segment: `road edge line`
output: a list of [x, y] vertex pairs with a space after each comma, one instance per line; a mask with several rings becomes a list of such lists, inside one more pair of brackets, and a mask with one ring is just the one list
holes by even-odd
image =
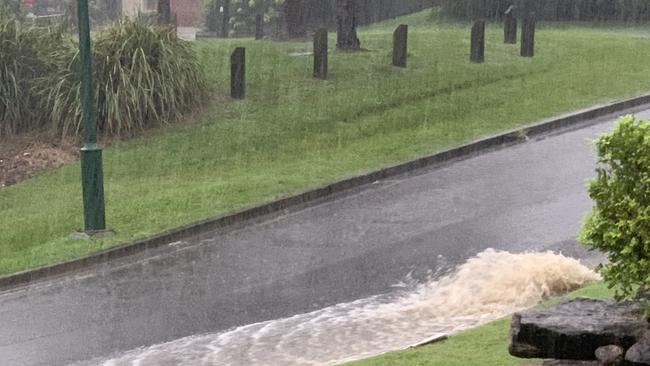
[[632, 98], [594, 106], [555, 117], [542, 120], [536, 123], [495, 135], [473, 141], [463, 145], [405, 162], [385, 167], [371, 172], [341, 180], [299, 193], [219, 216], [199, 221], [162, 232], [152, 236], [127, 243], [79, 258], [0, 277], [0, 292], [90, 267], [99, 264], [126, 257], [175, 242], [193, 236], [218, 229], [248, 222], [261, 217], [301, 205], [316, 202], [333, 195], [382, 180], [461, 158], [467, 158], [492, 149], [525, 141], [526, 138], [542, 135], [571, 127], [583, 126], [584, 122], [644, 105], [650, 103], [650, 93]]

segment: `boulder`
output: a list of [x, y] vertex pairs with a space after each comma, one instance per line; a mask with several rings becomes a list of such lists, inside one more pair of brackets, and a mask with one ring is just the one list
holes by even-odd
[[509, 347], [510, 354], [517, 357], [569, 360], [596, 360], [595, 351], [600, 347], [611, 345], [616, 345], [626, 349], [630, 347], [640, 339], [647, 328], [648, 324], [643, 315], [644, 311], [643, 305], [633, 302], [617, 302], [610, 300], [599, 300], [579, 298], [573, 300], [565, 301], [551, 307], [543, 309], [533, 309], [517, 313], [513, 317], [511, 325], [511, 343]]
[[609, 345], [607, 346], [599, 347], [595, 352], [596, 359], [600, 361], [603, 366], [618, 366], [623, 364], [625, 355], [625, 349], [619, 346], [615, 345]]
[[630, 347], [627, 351], [625, 355], [625, 359], [635, 365], [650, 365], [650, 332], [646, 331], [639, 341]]

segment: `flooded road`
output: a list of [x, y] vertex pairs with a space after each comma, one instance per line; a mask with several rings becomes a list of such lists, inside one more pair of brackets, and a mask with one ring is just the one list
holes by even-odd
[[[94, 268], [90, 273], [79, 273], [0, 294], [0, 359], [3, 365], [64, 365], [89, 360], [96, 363], [135, 364], [138, 357], [159, 357], [158, 365], [175, 364], [173, 357], [185, 357], [220, 364], [255, 361], [268, 356], [270, 360], [319, 364], [374, 353], [387, 346], [402, 346], [439, 331], [446, 332], [463, 326], [465, 314], [437, 313], [452, 302], [444, 283], [459, 281], [463, 263], [472, 263], [471, 258], [489, 258], [492, 263], [516, 253], [553, 251], [594, 264], [600, 256], [581, 247], [574, 240], [583, 214], [592, 206], [585, 189], [585, 180], [593, 174], [595, 157], [590, 140], [612, 127], [612, 116], [593, 126], [502, 149], [444, 166], [380, 182], [314, 206], [226, 232], [214, 232], [171, 245], [151, 253]], [[480, 322], [536, 301], [544, 292], [534, 291], [536, 295], [519, 304], [519, 295], [495, 305]], [[531, 271], [545, 271], [542, 259], [527, 264]], [[325, 353], [325, 343], [341, 351]], [[477, 287], [471, 286], [467, 296], [477, 294]], [[417, 327], [404, 319], [418, 318]], [[592, 275], [578, 271], [580, 280]], [[154, 354], [163, 347], [171, 352]], [[478, 321], [475, 312], [468, 323]], [[533, 287], [544, 288], [545, 280]]]
[[543, 299], [575, 289], [589, 281], [598, 279], [596, 274], [576, 260], [549, 252], [514, 254], [489, 249], [472, 258], [451, 274], [423, 284], [403, 283], [395, 287], [405, 287], [402, 291], [341, 304], [306, 314], [244, 326], [227, 332], [190, 337], [148, 348], [134, 350], [113, 359], [92, 361], [84, 364], [100, 364], [104, 366], [215, 365], [330, 365], [362, 358], [412, 346], [432, 337], [441, 336], [497, 319], [519, 310], [533, 306]]

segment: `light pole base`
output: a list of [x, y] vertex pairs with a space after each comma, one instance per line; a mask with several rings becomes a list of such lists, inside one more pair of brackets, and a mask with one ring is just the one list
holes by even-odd
[[102, 158], [102, 149], [95, 143], [86, 143], [81, 149], [82, 191], [83, 189], [84, 223], [84, 232], [96, 232], [106, 230], [105, 217], [104, 192]]
[[104, 229], [106, 230], [92, 231], [75, 231], [69, 236], [74, 239], [88, 240], [95, 239], [100, 239], [108, 237], [115, 235], [115, 231], [111, 229]]

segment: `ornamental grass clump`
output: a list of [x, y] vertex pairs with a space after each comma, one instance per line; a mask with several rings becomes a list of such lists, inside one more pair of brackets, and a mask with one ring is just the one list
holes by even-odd
[[62, 42], [62, 30], [58, 28], [43, 28], [22, 26], [18, 21], [5, 17], [0, 17], [0, 137], [4, 137], [14, 134], [43, 127], [49, 121], [42, 96], [39, 92], [38, 80], [41, 76], [52, 72], [56, 67], [48, 56], [56, 46]]
[[619, 121], [612, 132], [601, 136], [596, 142], [599, 165], [596, 170], [596, 177], [589, 184], [589, 194], [595, 204], [591, 212], [586, 216], [580, 236], [582, 242], [607, 254], [609, 262], [599, 267], [600, 272], [610, 287], [615, 289], [618, 299], [635, 298], [647, 301], [650, 287], [650, 121], [640, 121], [631, 116], [626, 116]]
[[[207, 95], [207, 87], [201, 68], [189, 43], [179, 39], [171, 27], [147, 25], [128, 19], [122, 19], [102, 29], [93, 41], [93, 67], [95, 94], [97, 99], [97, 126], [102, 133], [113, 136], [129, 136], [140, 130], [174, 121], [201, 104]], [[76, 71], [78, 52], [67, 57], [67, 49], [55, 57], [61, 65], [60, 72], [53, 76], [56, 83], [49, 93], [48, 102], [51, 111], [54, 128], [64, 134], [80, 134], [82, 126], [79, 99], [79, 81]]]

